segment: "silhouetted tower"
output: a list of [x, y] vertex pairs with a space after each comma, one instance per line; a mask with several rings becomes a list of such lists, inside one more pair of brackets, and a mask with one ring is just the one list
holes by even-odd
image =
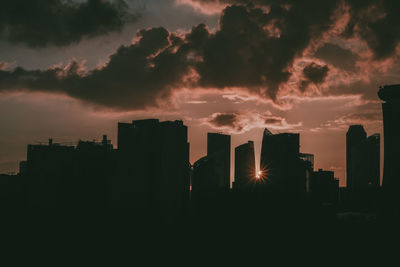
[[252, 183], [256, 177], [255, 164], [255, 160], [254, 145], [253, 141], [248, 141], [248, 143], [243, 144], [235, 148], [235, 180], [233, 184], [233, 188], [238, 191], [245, 190], [252, 187]]
[[360, 176], [362, 175], [361, 171], [359, 166], [361, 166], [363, 162], [362, 158], [356, 156], [357, 152], [364, 143], [366, 139], [366, 133], [362, 125], [351, 125], [348, 130], [346, 134], [346, 185], [349, 192], [353, 191], [355, 187], [356, 180], [361, 180]]
[[400, 205], [400, 181], [399, 177], [400, 173], [400, 139], [399, 135], [400, 101], [400, 85], [387, 85], [380, 88], [378, 95], [385, 103], [382, 104], [384, 133], [384, 162], [383, 185], [383, 190], [389, 205], [394, 205], [394, 206], [398, 212]]
[[213, 157], [214, 164], [218, 165], [217, 169], [217, 173], [215, 178], [217, 181], [218, 187], [223, 191], [228, 191], [230, 188], [230, 163], [231, 159], [230, 155], [231, 147], [231, 136], [218, 133], [208, 133], [207, 140], [207, 157]]
[[264, 129], [261, 152], [260, 167], [264, 180], [267, 180], [266, 184], [277, 188], [281, 191], [296, 193], [305, 193], [306, 185], [303, 160], [300, 159], [299, 150], [299, 133], [288, 133], [272, 134], [268, 129]]
[[130, 123], [118, 123], [118, 148], [119, 152], [118, 171], [118, 180], [115, 186], [114, 199], [114, 205], [126, 207], [130, 207], [152, 212], [160, 215], [169, 220], [177, 215], [185, 206], [189, 196], [189, 144], [187, 141], [187, 126], [183, 125], [183, 121], [169, 121], [161, 122], [157, 119], [148, 119], [146, 120], [137, 120]]

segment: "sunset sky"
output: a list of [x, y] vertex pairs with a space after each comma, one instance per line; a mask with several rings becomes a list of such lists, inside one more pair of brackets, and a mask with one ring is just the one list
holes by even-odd
[[206, 153], [207, 132], [222, 132], [232, 135], [232, 148], [251, 140], [255, 143], [257, 163], [259, 158], [263, 129], [267, 126], [273, 133], [288, 132], [300, 132], [301, 152], [315, 154], [315, 167], [335, 171], [335, 175], [345, 186], [345, 134], [350, 124], [363, 124], [367, 134], [382, 133], [381, 101], [376, 97], [379, 85], [400, 83], [400, 1], [344, 0], [132, 0], [104, 1], [99, 0], [43, 1], [5, 0], [0, 4], [0, 173], [17, 172], [18, 162], [26, 158], [26, 147], [28, 143], [46, 142], [49, 137], [60, 143], [73, 144], [80, 140], [101, 139], [102, 134], [107, 134], [116, 147], [117, 141], [117, 121], [128, 122], [136, 119], [155, 118], [162, 120], [182, 119], [189, 128], [190, 158], [192, 164]]

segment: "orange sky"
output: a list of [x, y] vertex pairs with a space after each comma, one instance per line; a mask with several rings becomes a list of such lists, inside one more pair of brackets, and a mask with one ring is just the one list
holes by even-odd
[[[116, 146], [117, 121], [129, 122], [135, 119], [156, 118], [163, 120], [181, 119], [189, 127], [190, 159], [192, 163], [206, 154], [206, 132], [222, 132], [232, 135], [232, 156], [235, 146], [254, 140], [257, 163], [259, 159], [262, 134], [265, 126], [274, 133], [287, 132], [300, 132], [301, 152], [315, 154], [315, 168], [333, 170], [341, 185], [345, 185], [345, 134], [350, 124], [363, 124], [367, 134], [382, 133], [381, 103], [376, 94], [380, 85], [399, 83], [400, 36], [392, 36], [390, 40], [380, 34], [388, 22], [400, 24], [396, 5], [385, 1], [368, 1], [357, 6], [353, 0], [325, 2], [311, 0], [306, 3], [289, 0], [282, 1], [232, 0], [149, 0], [145, 1], [127, 1], [127, 8], [122, 15], [96, 29], [96, 25], [103, 25], [90, 20], [81, 22], [91, 26], [82, 28], [89, 32], [79, 31], [67, 25], [59, 25], [70, 34], [62, 35], [43, 24], [29, 23], [15, 14], [27, 32], [41, 32], [40, 36], [22, 34], [14, 28], [13, 20], [4, 20], [12, 36], [0, 35], [0, 172], [17, 172], [19, 160], [25, 160], [27, 143], [45, 142], [50, 136], [57, 142], [76, 142], [80, 139], [99, 139], [107, 133]], [[53, 13], [46, 13], [50, 22]]]

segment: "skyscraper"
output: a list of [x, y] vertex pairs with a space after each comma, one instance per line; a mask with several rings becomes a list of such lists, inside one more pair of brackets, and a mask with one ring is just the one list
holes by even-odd
[[347, 190], [349, 199], [359, 207], [364, 204], [367, 200], [372, 198], [372, 194], [378, 190], [380, 183], [380, 134], [375, 134], [368, 137], [362, 125], [351, 125], [346, 135], [346, 158]]
[[398, 212], [400, 205], [400, 181], [399, 177], [400, 171], [400, 146], [399, 129], [400, 107], [400, 85], [387, 85], [379, 88], [378, 96], [386, 102], [382, 103], [384, 134], [384, 162], [383, 185], [383, 189], [388, 205], [393, 205]]
[[242, 191], [251, 188], [253, 182], [256, 177], [254, 145], [253, 141], [248, 141], [248, 142], [239, 146], [235, 147], [235, 180], [233, 184], [233, 189], [237, 191]]
[[230, 188], [230, 177], [231, 145], [231, 136], [218, 133], [208, 133], [207, 138], [207, 157], [213, 157], [214, 164], [217, 164], [217, 173], [215, 178], [217, 182], [218, 187], [223, 191], [228, 191]]
[[355, 181], [362, 179], [359, 177], [361, 174], [359, 170], [358, 166], [362, 165], [362, 160], [360, 157], [356, 157], [356, 153], [359, 148], [365, 141], [367, 136], [365, 131], [362, 125], [351, 125], [348, 130], [346, 134], [346, 186], [349, 192], [354, 191]]
[[138, 120], [131, 123], [118, 123], [118, 148], [119, 152], [118, 169], [118, 180], [115, 186], [114, 198], [114, 202], [118, 206], [149, 210], [153, 211], [167, 219], [174, 217], [184, 208], [189, 196], [189, 144], [187, 141], [187, 128], [182, 121], [170, 121], [160, 122], [156, 119], [150, 119], [146, 120]]
[[299, 148], [299, 133], [287, 133], [273, 134], [267, 129], [265, 129], [263, 134], [260, 164], [260, 169], [262, 172], [263, 179], [267, 181], [266, 184], [279, 190], [290, 193], [300, 193], [305, 192], [306, 186], [303, 160], [300, 159]]

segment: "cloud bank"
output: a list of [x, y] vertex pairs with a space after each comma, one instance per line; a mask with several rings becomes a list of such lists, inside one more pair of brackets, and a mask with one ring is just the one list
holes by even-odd
[[[296, 1], [291, 0], [247, 1], [242, 0], [212, 1], [191, 0], [184, 3], [215, 4], [226, 6], [222, 12], [218, 29], [212, 32], [203, 24], [195, 26], [186, 34], [173, 33], [162, 27], [140, 30], [132, 45], [122, 46], [109, 57], [109, 61], [103, 66], [93, 70], [87, 71], [82, 63], [73, 61], [64, 66], [53, 67], [46, 70], [27, 70], [20, 68], [12, 70], [0, 69], [0, 91], [26, 90], [65, 94], [81, 100], [102, 106], [125, 110], [139, 110], [171, 104], [174, 92], [183, 88], [191, 90], [204, 89], [222, 90], [232, 88], [238, 88], [263, 99], [270, 99], [278, 103], [279, 96], [288, 92], [281, 89], [287, 88], [291, 77], [294, 75], [294, 63], [316, 45], [321, 47], [313, 55], [321, 57], [319, 61], [309, 63], [303, 67], [297, 84], [293, 90], [298, 90], [297, 94], [304, 93], [311, 84], [322, 85], [327, 81], [331, 72], [331, 64], [335, 68], [334, 74], [339, 72], [335, 69], [353, 70], [359, 57], [354, 52], [332, 44], [323, 44], [328, 40], [326, 36], [337, 24], [342, 15], [348, 15], [347, 23], [342, 27], [344, 31], [334, 34], [343, 42], [349, 38], [359, 38], [360, 42], [365, 42], [373, 55], [374, 60], [381, 60], [395, 53], [400, 38], [400, 34], [393, 25], [400, 24], [400, 17], [394, 15], [400, 6], [392, 1], [372, 1], [340, 0], [318, 1], [314, 0]], [[43, 25], [26, 25], [29, 21], [19, 24], [21, 31], [13, 33], [13, 25], [2, 12], [0, 16], [0, 31], [16, 42], [25, 42], [30, 45], [63, 44], [79, 40], [82, 36], [101, 33], [121, 27], [123, 23], [124, 1], [113, 2], [94, 0], [77, 4], [56, 0], [51, 12], [55, 10], [71, 9], [68, 15], [82, 12], [92, 5], [95, 11], [88, 19], [92, 19], [91, 23], [82, 28], [75, 35], [75, 24], [66, 30], [64, 35], [53, 35], [62, 25], [56, 23], [48, 29], [44, 28], [37, 32], [46, 34], [46, 38], [37, 38], [24, 32]], [[335, 60], [335, 54], [353, 55], [347, 62]], [[62, 24], [69, 21], [68, 17], [61, 17]], [[380, 30], [389, 35], [386, 41]], [[104, 20], [100, 19], [104, 14], [110, 21]], [[45, 8], [40, 12], [50, 12]], [[389, 21], [392, 31], [388, 31]], [[344, 14], [338, 15], [339, 10]]]
[[31, 47], [44, 47], [49, 45], [64, 46], [75, 42], [79, 42], [83, 37], [93, 37], [115, 31], [120, 31], [125, 23], [136, 18], [132, 15], [128, 14], [128, 7], [124, 0], [91, 0], [76, 2], [68, 0], [3, 0], [0, 5], [0, 38], [10, 41], [12, 43], [20, 43], [25, 44]]

